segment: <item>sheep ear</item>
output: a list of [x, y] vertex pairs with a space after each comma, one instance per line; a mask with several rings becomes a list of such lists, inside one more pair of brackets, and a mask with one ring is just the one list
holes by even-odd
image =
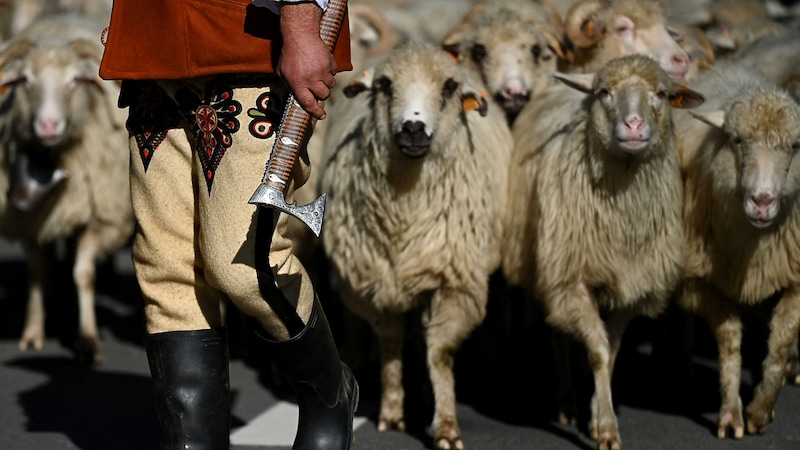
[[554, 77], [567, 85], [567, 86], [585, 93], [591, 93], [593, 89], [594, 73], [572, 73], [554, 72]]
[[351, 81], [349, 85], [343, 88], [343, 92], [346, 97], [351, 98], [362, 92], [369, 90], [372, 84], [374, 76], [374, 71], [371, 67], [362, 72], [361, 76], [358, 77]]
[[714, 127], [719, 128], [723, 128], [725, 121], [725, 112], [722, 110], [714, 110], [716, 111], [700, 112], [695, 112], [691, 111], [689, 112], [693, 117], [706, 123]]
[[705, 97], [700, 93], [680, 84], [673, 84], [668, 95], [669, 102], [673, 108], [686, 109], [697, 107], [705, 102]]
[[37, 44], [26, 39], [18, 39], [10, 41], [2, 46], [0, 49], [0, 67], [3, 67], [20, 60], [28, 54]]
[[17, 70], [7, 70], [9, 71], [0, 72], [0, 93], [4, 93], [8, 88], [11, 85], [24, 79], [24, 76]]
[[481, 89], [476, 89], [465, 84], [460, 90], [462, 103], [462, 108], [465, 113], [475, 110], [477, 110], [482, 117], [485, 117], [488, 111], [487, 93]]

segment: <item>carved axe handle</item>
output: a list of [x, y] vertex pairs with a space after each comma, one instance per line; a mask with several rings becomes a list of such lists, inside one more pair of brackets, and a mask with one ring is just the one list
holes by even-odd
[[[299, 154], [301, 144], [311, 121], [311, 116], [296, 101], [294, 95], [290, 94], [285, 107], [280, 127], [262, 180], [263, 184], [284, 193], [290, 179], [293, 167]], [[320, 37], [328, 47], [332, 51], [345, 17], [347, 0], [330, 0], [321, 18]]]

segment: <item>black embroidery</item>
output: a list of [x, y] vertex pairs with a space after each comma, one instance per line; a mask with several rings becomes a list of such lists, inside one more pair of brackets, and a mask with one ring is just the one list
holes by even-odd
[[166, 136], [168, 130], [178, 128], [181, 118], [177, 106], [156, 83], [148, 81], [124, 81], [122, 85], [119, 102], [120, 107], [129, 107], [129, 115], [126, 126], [130, 134], [135, 138], [145, 172], [147, 170], [155, 152]]
[[237, 117], [242, 111], [241, 103], [233, 99], [233, 89], [229, 86], [213, 80], [207, 84], [203, 99], [198, 98], [193, 92], [186, 88], [179, 90], [176, 94], [176, 98], [185, 116], [193, 128], [196, 140], [196, 150], [198, 154], [206, 181], [210, 195], [216, 171], [226, 151], [233, 143], [232, 135], [240, 129], [240, 123]]

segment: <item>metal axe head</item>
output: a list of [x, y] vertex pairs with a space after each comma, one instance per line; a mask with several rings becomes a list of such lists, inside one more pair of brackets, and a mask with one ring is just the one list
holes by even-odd
[[324, 193], [314, 201], [305, 205], [299, 205], [295, 202], [290, 204], [285, 201], [285, 197], [283, 192], [277, 189], [262, 183], [256, 190], [251, 197], [248, 203], [266, 207], [271, 207], [276, 208], [299, 219], [311, 229], [315, 236], [319, 237], [321, 230], [326, 202], [326, 194]]

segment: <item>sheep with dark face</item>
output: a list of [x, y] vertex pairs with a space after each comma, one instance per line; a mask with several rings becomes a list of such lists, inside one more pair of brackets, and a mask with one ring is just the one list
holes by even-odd
[[46, 280], [46, 247], [58, 240], [67, 239], [76, 243], [73, 277], [78, 293], [80, 322], [78, 356], [97, 362], [102, 356], [94, 309], [95, 263], [124, 245], [134, 229], [128, 179], [127, 132], [124, 125], [125, 112], [116, 106], [119, 89], [116, 83], [100, 80], [97, 75], [102, 49], [98, 37], [103, 26], [79, 17], [63, 16], [38, 21], [0, 48], [0, 63], [4, 76], [0, 83], [4, 91], [0, 117], [5, 159], [0, 175], [0, 190], [7, 201], [0, 203], [0, 233], [7, 238], [22, 242], [28, 257], [30, 284], [26, 322], [19, 345], [21, 349], [41, 349], [44, 343], [44, 308], [42, 287]]
[[[773, 419], [775, 404], [783, 382], [788, 355], [792, 353], [800, 326], [800, 159], [800, 106], [783, 90], [754, 71], [733, 63], [718, 66], [700, 76], [692, 85], [708, 96], [708, 103], [692, 113], [676, 117], [676, 126], [681, 128], [679, 146], [686, 179], [685, 199], [686, 249], [685, 287], [679, 300], [681, 306], [705, 319], [718, 341], [721, 402], [718, 424], [718, 438], [742, 438], [746, 429], [750, 433], [763, 433]], [[762, 364], [762, 379], [755, 389], [754, 397], [743, 412], [740, 395], [741, 369], [742, 317], [764, 307], [772, 312], [766, 357]]]
[[702, 95], [673, 83], [656, 61], [643, 55], [631, 55], [608, 62], [597, 74], [560, 74], [556, 76], [575, 90], [553, 89], [540, 96], [537, 108], [526, 108], [517, 120], [514, 135], [515, 144], [509, 179], [509, 194], [503, 255], [503, 272], [511, 283], [521, 286], [542, 304], [549, 324], [585, 345], [594, 377], [595, 392], [592, 401], [590, 430], [600, 449], [619, 449], [621, 442], [611, 396], [611, 375], [624, 331], [629, 321], [637, 315], [655, 316], [661, 312], [680, 283], [683, 262], [682, 189], [671, 120], [671, 107], [690, 107], [702, 102]]
[[461, 342], [482, 322], [486, 311], [489, 275], [499, 267], [502, 224], [498, 219], [505, 205], [505, 187], [512, 143], [502, 110], [490, 107], [480, 93], [480, 86], [443, 51], [432, 46], [412, 45], [396, 50], [365, 79], [350, 86], [349, 93], [362, 92], [350, 101], [348, 114], [330, 118], [327, 144], [333, 152], [323, 167], [322, 189], [329, 195], [322, 241], [337, 276], [345, 306], [368, 321], [380, 340], [382, 394], [378, 430], [405, 429], [402, 348], [404, 337], [404, 319], [410, 312], [422, 308], [427, 349], [427, 361], [435, 399], [433, 430], [436, 449], [464, 448], [457, 420], [452, 359]]

